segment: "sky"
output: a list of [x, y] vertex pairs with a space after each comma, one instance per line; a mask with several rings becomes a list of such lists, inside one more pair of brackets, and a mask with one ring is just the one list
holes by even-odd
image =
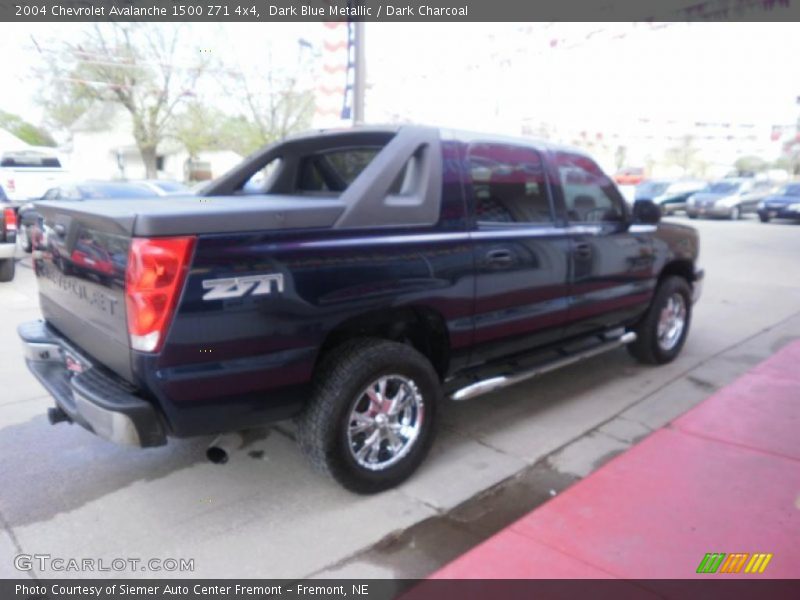
[[[473, 129], [517, 133], [521, 118], [534, 123], [578, 124], [595, 132], [635, 126], [636, 119], [645, 118], [657, 121], [708, 120], [757, 123], [762, 126], [795, 124], [800, 114], [800, 60], [800, 23], [605, 24], [601, 23], [524, 24], [366, 23], [367, 81], [366, 120], [379, 123], [396, 119]], [[212, 24], [190, 23], [191, 38], [227, 63], [237, 62], [245, 69], [263, 70], [269, 54], [275, 66], [297, 64], [301, 37], [319, 50], [324, 31], [321, 23], [265, 23]], [[32, 40], [41, 48], [57, 49], [61, 41], [80, 35], [82, 24], [2, 23], [0, 27], [0, 81], [6, 82], [0, 98], [0, 108], [39, 124], [44, 116], [34, 97], [41, 83], [34, 74], [35, 67], [50, 55], [37, 52]]]

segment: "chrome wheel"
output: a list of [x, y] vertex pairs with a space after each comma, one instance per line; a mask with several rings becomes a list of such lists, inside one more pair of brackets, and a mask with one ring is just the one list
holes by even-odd
[[680, 340], [686, 325], [687, 309], [685, 298], [682, 294], [676, 292], [670, 296], [660, 314], [658, 323], [657, 332], [658, 343], [661, 349], [665, 351], [671, 351]]
[[422, 396], [413, 380], [400, 375], [389, 375], [381, 377], [366, 387], [354, 402], [348, 421], [347, 438], [348, 446], [352, 456], [361, 467], [374, 471], [380, 471], [395, 465], [408, 454], [419, 437], [424, 418], [424, 404]]

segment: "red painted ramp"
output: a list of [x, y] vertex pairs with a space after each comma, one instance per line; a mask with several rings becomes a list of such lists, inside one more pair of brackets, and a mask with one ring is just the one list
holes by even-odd
[[[795, 342], [667, 426], [517, 522], [434, 574], [432, 578], [591, 578], [614, 577], [630, 579], [713, 578], [800, 578], [800, 342]], [[739, 573], [695, 573], [706, 553], [769, 553], [773, 555], [763, 573], [745, 573], [746, 563]]]

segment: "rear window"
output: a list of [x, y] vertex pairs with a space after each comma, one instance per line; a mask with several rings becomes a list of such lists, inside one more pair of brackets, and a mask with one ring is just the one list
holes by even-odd
[[737, 182], [718, 182], [710, 185], [707, 191], [711, 193], [733, 193], [738, 191], [742, 184]]
[[186, 186], [178, 182], [165, 180], [152, 181], [155, 186], [168, 193], [179, 192], [187, 190]]
[[22, 154], [4, 154], [0, 160], [0, 166], [4, 167], [29, 168], [60, 168], [61, 164], [58, 158], [42, 154], [30, 153], [24, 153]]
[[79, 187], [82, 198], [89, 199], [120, 198], [154, 197], [155, 193], [147, 188], [132, 184], [107, 184], [103, 183], [101, 184], [80, 185]]
[[788, 185], [784, 190], [783, 195], [788, 196], [800, 196], [800, 185]]
[[646, 182], [636, 187], [636, 196], [642, 198], [651, 198], [659, 196], [665, 193], [670, 188], [670, 184], [666, 182]]
[[381, 147], [336, 149], [331, 151], [312, 154], [301, 159], [298, 172], [297, 191], [304, 192], [325, 192], [342, 193], [351, 184], [372, 161], [380, 151]]

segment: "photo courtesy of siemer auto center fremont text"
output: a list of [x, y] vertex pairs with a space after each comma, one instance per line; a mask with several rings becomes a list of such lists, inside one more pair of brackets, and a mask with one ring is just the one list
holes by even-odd
[[727, 600], [800, 599], [800, 0], [569, 0], [562, 3], [456, 0], [386, 4], [379, 0], [0, 0], [0, 600], [354, 598], [393, 600], [573, 598]]

